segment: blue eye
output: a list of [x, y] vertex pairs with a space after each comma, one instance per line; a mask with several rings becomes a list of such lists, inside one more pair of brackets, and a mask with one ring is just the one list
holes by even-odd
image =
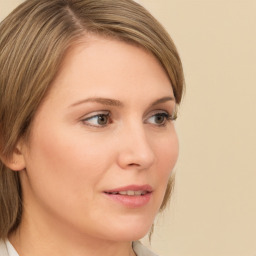
[[103, 113], [95, 115], [94, 115], [90, 117], [83, 119], [82, 122], [88, 125], [98, 127], [103, 127], [110, 123], [110, 113], [102, 114]]

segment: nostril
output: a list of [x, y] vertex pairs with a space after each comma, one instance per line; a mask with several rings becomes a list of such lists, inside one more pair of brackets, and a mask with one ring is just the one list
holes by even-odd
[[130, 163], [129, 166], [139, 166], [139, 164], [134, 163]]

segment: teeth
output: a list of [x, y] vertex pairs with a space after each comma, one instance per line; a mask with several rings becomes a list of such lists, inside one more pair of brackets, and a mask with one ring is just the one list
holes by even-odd
[[135, 195], [141, 195], [145, 192], [146, 193], [145, 191], [135, 191]]
[[114, 192], [109, 192], [109, 194], [116, 194], [114, 195], [118, 194], [122, 195], [135, 196], [139, 196], [147, 194], [147, 191], [143, 191], [141, 190], [139, 191], [135, 191], [130, 190], [126, 191]]
[[135, 191], [127, 191], [127, 194], [130, 196], [134, 196], [135, 195]]

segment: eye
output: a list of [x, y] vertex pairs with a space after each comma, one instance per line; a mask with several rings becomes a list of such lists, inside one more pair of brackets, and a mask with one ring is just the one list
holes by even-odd
[[103, 127], [109, 124], [110, 122], [110, 113], [108, 112], [106, 113], [101, 113], [82, 119], [82, 122], [87, 125], [92, 126], [99, 127]]
[[148, 118], [146, 122], [152, 124], [159, 126], [165, 126], [168, 121], [171, 121], [176, 119], [176, 116], [175, 115], [171, 115], [167, 112], [158, 112], [154, 114]]

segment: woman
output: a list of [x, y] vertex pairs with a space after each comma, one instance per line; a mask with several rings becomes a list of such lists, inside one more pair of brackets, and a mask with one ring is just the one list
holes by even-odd
[[142, 6], [130, 0], [27, 0], [9, 15], [0, 25], [0, 176], [0, 254], [13, 256], [48, 255], [117, 255], [148, 255], [154, 255], [136, 241], [143, 237], [150, 229], [157, 213], [165, 208], [170, 196], [172, 185], [171, 172], [176, 162], [178, 154], [178, 143], [173, 121], [176, 116], [176, 109], [181, 100], [183, 85], [183, 75], [181, 63], [174, 44], [165, 30]]

